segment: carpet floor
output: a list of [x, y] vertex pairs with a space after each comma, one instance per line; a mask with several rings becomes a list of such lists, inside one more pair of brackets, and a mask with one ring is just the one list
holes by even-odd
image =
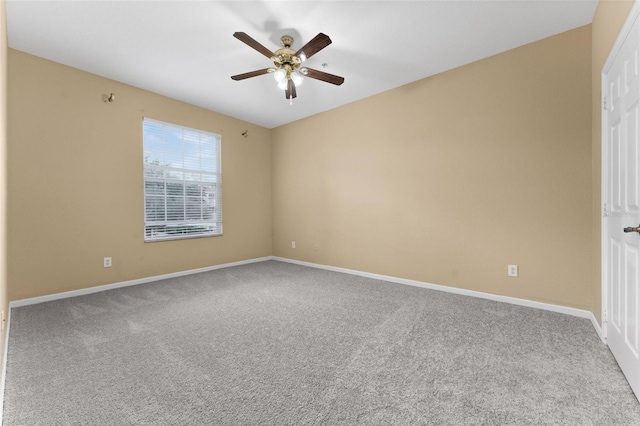
[[4, 425], [516, 425], [640, 425], [640, 406], [606, 346], [601, 343], [588, 320], [551, 312], [397, 284], [274, 261], [269, 261], [12, 309], [4, 407]]

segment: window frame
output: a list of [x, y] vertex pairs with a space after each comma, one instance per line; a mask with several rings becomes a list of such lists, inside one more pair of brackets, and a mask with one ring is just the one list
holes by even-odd
[[[222, 147], [222, 138], [220, 134], [166, 122], [143, 116], [142, 124], [143, 172], [143, 228], [144, 242], [154, 242], [223, 236], [222, 163], [221, 155]], [[158, 211], [150, 212], [149, 208], [155, 203]], [[194, 147], [198, 148], [198, 153], [186, 152]], [[169, 163], [177, 159], [179, 164]], [[207, 152], [203, 152], [203, 148], [207, 148]], [[212, 146], [210, 152], [208, 145]]]

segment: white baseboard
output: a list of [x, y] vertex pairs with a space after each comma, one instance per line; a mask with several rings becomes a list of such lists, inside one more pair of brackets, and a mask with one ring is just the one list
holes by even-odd
[[268, 256], [195, 269], [122, 282], [103, 285], [77, 290], [18, 300], [10, 302], [10, 308], [24, 306], [100, 292], [113, 289], [195, 274], [219, 269], [272, 260], [343, 273], [396, 283], [451, 293], [496, 301], [555, 312], [588, 319], [591, 321], [600, 339], [605, 342], [602, 330], [593, 313], [589, 311], [575, 308], [523, 299], [463, 289], [384, 275], [319, 264], [274, 256]]
[[440, 285], [383, 275], [348, 269], [318, 264], [274, 256], [272, 259], [274, 260], [337, 272], [345, 273], [364, 277], [423, 288], [479, 298], [550, 311], [588, 319], [590, 319], [602, 341], [602, 331], [593, 313], [589, 311], [575, 308], [511, 297]]
[[137, 285], [161, 280], [180, 277], [225, 268], [260, 262], [273, 259], [272, 255], [267, 257], [257, 258], [234, 262], [195, 269], [160, 275], [122, 282], [103, 285], [48, 295], [12, 301], [9, 304], [10, 308], [25, 306], [84, 295], [125, 287]]
[[593, 313], [591, 313], [590, 319], [593, 326], [601, 341], [605, 344], [607, 343], [606, 339], [606, 335], [604, 334], [603, 329], [601, 325]]

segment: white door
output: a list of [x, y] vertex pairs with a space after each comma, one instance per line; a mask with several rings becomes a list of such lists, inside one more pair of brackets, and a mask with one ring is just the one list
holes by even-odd
[[603, 225], [605, 238], [607, 293], [606, 327], [607, 343], [636, 395], [640, 400], [640, 291], [639, 284], [640, 262], [640, 221], [639, 161], [640, 157], [639, 128], [639, 110], [640, 88], [638, 80], [640, 29], [637, 18], [623, 41], [604, 77], [603, 91], [605, 98], [603, 116], [604, 156], [606, 174], [605, 181], [605, 214]]

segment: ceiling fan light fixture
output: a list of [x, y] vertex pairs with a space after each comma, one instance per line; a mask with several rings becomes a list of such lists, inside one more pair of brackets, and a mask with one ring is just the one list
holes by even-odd
[[303, 79], [302, 74], [297, 71], [297, 70], [292, 72], [290, 77], [296, 86], [299, 86], [301, 83], [302, 85]]
[[274, 78], [278, 83], [285, 82], [285, 86], [286, 85], [287, 75], [287, 73], [285, 69], [284, 68], [280, 68], [273, 73], [274, 77]]
[[288, 86], [287, 79], [286, 79], [279, 81], [277, 84], [278, 88], [282, 90], [286, 90]]

